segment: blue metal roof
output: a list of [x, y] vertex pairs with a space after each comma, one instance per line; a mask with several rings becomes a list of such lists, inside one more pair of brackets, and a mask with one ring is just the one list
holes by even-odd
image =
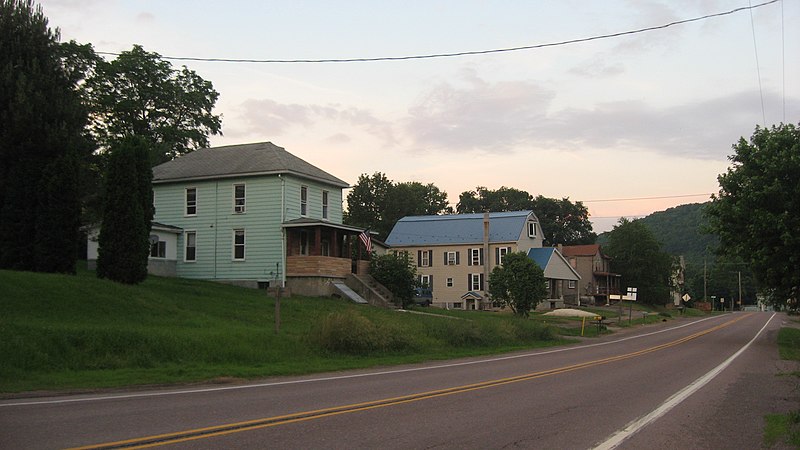
[[[405, 217], [398, 221], [387, 238], [386, 243], [392, 246], [413, 246], [483, 243], [483, 213], [472, 213], [470, 214], [411, 216]], [[530, 211], [515, 211], [511, 212], [498, 212], [489, 214], [490, 226], [489, 242], [516, 242], [524, 230], [529, 216], [536, 220], [535, 215]]]
[[532, 259], [543, 271], [546, 269], [552, 255], [555, 249], [551, 247], [544, 247], [542, 248], [533, 248], [529, 249], [528, 253], [528, 257]]

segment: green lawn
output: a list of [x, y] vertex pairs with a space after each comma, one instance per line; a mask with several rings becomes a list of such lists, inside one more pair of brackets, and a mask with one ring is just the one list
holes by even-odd
[[445, 311], [429, 308], [424, 311], [462, 319], [403, 313], [326, 298], [284, 298], [281, 303], [281, 332], [275, 334], [274, 300], [261, 291], [228, 286], [215, 283], [151, 276], [141, 285], [129, 286], [95, 278], [94, 273], [83, 270], [76, 276], [0, 271], [0, 392], [107, 387], [147, 384], [177, 383], [225, 378], [245, 378], [308, 373], [495, 353], [564, 343], [552, 326], [503, 314], [461, 311]]
[[[786, 414], [770, 414], [765, 417], [764, 441], [766, 446], [770, 447], [778, 443], [783, 443], [791, 445], [796, 448], [800, 448], [800, 409]], [[778, 341], [779, 353], [782, 359], [789, 360], [800, 360], [800, 329], [796, 328], [784, 327], [779, 330]], [[798, 377], [800, 374], [794, 372], [791, 376]]]

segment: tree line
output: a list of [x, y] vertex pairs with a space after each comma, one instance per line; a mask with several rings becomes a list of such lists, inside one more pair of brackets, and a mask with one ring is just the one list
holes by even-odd
[[78, 250], [84, 243], [80, 230], [102, 222], [97, 275], [128, 283], [140, 282], [146, 275], [148, 237], [152, 220], [152, 166], [207, 145], [209, 136], [221, 132], [221, 118], [212, 112], [218, 96], [212, 84], [185, 67], [175, 69], [157, 53], [147, 52], [138, 44], [109, 61], [98, 56], [91, 44], [61, 43], [58, 29], [51, 29], [40, 5], [30, 0], [0, 0], [0, 179], [0, 269], [75, 273]]

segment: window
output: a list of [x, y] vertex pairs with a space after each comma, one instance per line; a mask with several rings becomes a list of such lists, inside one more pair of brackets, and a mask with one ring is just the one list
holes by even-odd
[[483, 291], [483, 274], [468, 274], [468, 286], [471, 291]]
[[151, 244], [150, 257], [155, 258], [166, 258], [166, 241], [159, 241]]
[[185, 215], [190, 216], [195, 216], [197, 213], [197, 188], [186, 188], [185, 193]]
[[300, 195], [300, 215], [302, 216], [306, 216], [307, 214], [308, 188], [305, 186], [301, 186]]
[[188, 231], [184, 233], [185, 249], [185, 261], [190, 262], [196, 261], [196, 232], [192, 231]]
[[430, 275], [420, 275], [419, 278], [420, 287], [424, 289], [430, 289], [432, 286], [432, 276]]
[[234, 213], [245, 213], [245, 184], [234, 184]]
[[233, 231], [233, 260], [245, 260], [245, 229], [237, 229]]
[[483, 248], [475, 248], [473, 249], [468, 249], [469, 265], [474, 266], [483, 265]]
[[569, 280], [568, 283], [568, 288], [571, 289], [575, 289], [576, 285], [576, 284], [575, 280]]
[[417, 255], [418, 267], [432, 267], [432, 250], [419, 250]]
[[444, 264], [447, 265], [456, 265], [460, 264], [459, 257], [460, 252], [454, 251], [447, 251], [449, 252], [444, 252]]
[[452, 277], [448, 277], [446, 280], [446, 283], [447, 287], [453, 287], [453, 279]]
[[536, 222], [528, 222], [528, 236], [534, 239], [537, 235], [537, 231]]
[[505, 255], [509, 253], [511, 249], [510, 247], [497, 247], [496, 250], [495, 254], [496, 258], [496, 265], [502, 265]]
[[329, 195], [328, 191], [322, 191], [322, 218], [324, 219], [328, 219], [329, 213], [329, 201], [328, 197]]

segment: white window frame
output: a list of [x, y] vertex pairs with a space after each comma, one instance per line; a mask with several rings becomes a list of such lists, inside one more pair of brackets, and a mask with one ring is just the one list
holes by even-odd
[[568, 289], [575, 289], [576, 287], [576, 281], [574, 280], [568, 280]]
[[[197, 232], [194, 230], [186, 230], [184, 233], [184, 242], [183, 261], [189, 263], [193, 263], [197, 261]], [[193, 236], [194, 246], [190, 248], [194, 248], [194, 254], [192, 259], [189, 259], [189, 236]]]
[[446, 280], [446, 286], [449, 287], [453, 287], [453, 279], [452, 277], [448, 277]]
[[426, 250], [422, 250], [420, 254], [420, 266], [423, 267], [430, 267], [430, 252]]
[[510, 248], [508, 247], [499, 247], [498, 254], [498, 261], [499, 265], [503, 265], [503, 260], [506, 255], [510, 250]]
[[423, 287], [427, 287], [428, 289], [432, 289], [431, 276], [432, 275], [422, 274], [419, 277], [420, 286]]
[[533, 221], [529, 221], [531, 222], [528, 222], [528, 237], [532, 238], [536, 238], [537, 236], [537, 222]]
[[[246, 187], [245, 183], [237, 183], [233, 185], [233, 210], [234, 214], [242, 214], [246, 212]], [[240, 186], [242, 189], [242, 195], [240, 198], [237, 194], [237, 190]]]
[[480, 248], [474, 248], [470, 249], [470, 256], [469, 254], [471, 265], [474, 266], [480, 266]]
[[300, 215], [304, 217], [308, 215], [308, 186], [300, 186]]
[[454, 251], [448, 251], [447, 254], [447, 265], [456, 265], [457, 261], [456, 252]]
[[322, 219], [326, 221], [329, 217], [329, 191], [323, 189], [322, 194]]
[[[197, 216], [198, 204], [197, 197], [198, 199], [198, 189], [195, 187], [187, 187], [184, 191], [184, 216], [188, 217], [192, 217]], [[194, 196], [194, 200], [190, 202], [189, 197], [189, 192], [193, 190]], [[190, 208], [194, 210], [190, 213]]]
[[[166, 259], [166, 241], [159, 240], [151, 245], [149, 257], [156, 259]], [[152, 253], [156, 253], [155, 255]]]
[[[245, 261], [246, 257], [246, 233], [245, 229], [232, 229], [232, 261]], [[237, 257], [237, 248], [241, 248], [241, 257]], [[241, 243], [237, 242], [237, 238], [241, 235]]]
[[481, 274], [470, 274], [470, 288], [469, 290], [474, 292], [481, 291], [481, 287], [480, 278]]

